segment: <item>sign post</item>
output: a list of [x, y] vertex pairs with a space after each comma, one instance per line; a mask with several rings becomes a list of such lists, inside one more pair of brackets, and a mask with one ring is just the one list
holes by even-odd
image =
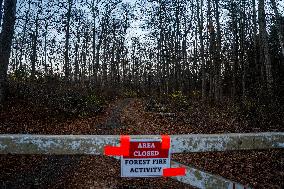
[[170, 148], [166, 149], [162, 148], [162, 144], [161, 140], [155, 139], [131, 139], [129, 149], [129, 155], [121, 157], [121, 177], [158, 177], [163, 176], [163, 168], [170, 168]]

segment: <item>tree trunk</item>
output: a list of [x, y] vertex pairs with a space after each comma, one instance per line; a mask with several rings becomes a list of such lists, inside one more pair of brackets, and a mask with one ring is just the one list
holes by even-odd
[[92, 0], [92, 5], [91, 9], [93, 21], [92, 36], [92, 56], [93, 60], [92, 58], [93, 75], [93, 80], [96, 86], [97, 84], [97, 76], [98, 68], [96, 64], [96, 16], [97, 18], [95, 10], [96, 12], [97, 10], [97, 4], [98, 2], [95, 3], [95, 0]]
[[248, 63], [246, 59], [246, 55], [245, 51], [246, 47], [245, 43], [246, 44], [245, 40], [246, 32], [245, 27], [246, 29], [246, 20], [245, 11], [247, 7], [246, 6], [246, 0], [242, 0], [241, 3], [241, 7], [240, 30], [240, 60], [242, 67], [242, 99], [245, 100], [247, 96], [247, 79]]
[[[200, 57], [201, 61], [202, 77], [202, 99], [205, 100], [206, 96], [206, 79], [205, 64], [204, 53], [204, 49], [203, 34], [202, 36], [203, 30], [203, 9], [202, 11], [203, 4], [203, 0], [201, 0], [201, 4], [199, 7], [199, 1], [197, 1], [197, 10], [198, 28], [199, 33], [200, 49]], [[199, 16], [200, 13], [200, 18]]]
[[87, 71], [86, 69], [87, 63], [88, 52], [89, 54], [88, 50], [88, 46], [89, 40], [88, 30], [87, 26], [86, 26], [84, 34], [84, 39], [82, 53], [83, 51], [83, 69], [82, 67], [83, 73], [83, 79], [85, 83]]
[[3, 103], [6, 94], [7, 86], [7, 73], [10, 55], [13, 36], [14, 32], [14, 28], [16, 17], [15, 18], [16, 10], [16, 6], [17, 0], [5, 0], [4, 5], [4, 10], [3, 25], [2, 30], [0, 34], [0, 103]]
[[75, 53], [74, 51], [75, 55], [74, 66], [75, 67], [74, 72], [74, 77], [75, 81], [79, 81], [79, 52], [80, 36], [80, 27], [78, 27], [77, 30], [76, 41], [77, 39], [75, 46]]
[[232, 69], [232, 78], [231, 95], [232, 99], [236, 100], [237, 86], [237, 76], [239, 60], [239, 54], [238, 50], [239, 44], [238, 25], [237, 18], [237, 5], [235, 2], [231, 2], [231, 6], [232, 22], [232, 32], [233, 36], [232, 53], [233, 62]]
[[37, 49], [38, 33], [38, 29], [39, 25], [38, 20], [39, 22], [38, 14], [40, 13], [37, 13], [35, 26], [35, 30], [32, 35], [32, 46], [31, 63], [31, 79], [34, 80], [35, 78], [35, 77], [36, 67], [35, 69], [37, 58]]
[[260, 43], [261, 53], [265, 54], [264, 55], [264, 56], [260, 61], [264, 63], [265, 70], [265, 74], [266, 86], [268, 90], [268, 92], [271, 96], [273, 80], [271, 66], [271, 61], [268, 46], [267, 33], [266, 28], [265, 11], [265, 7], [264, 0], [259, 0], [259, 27]]
[[215, 0], [215, 16], [217, 28], [217, 43], [215, 53], [215, 100], [218, 101], [221, 99], [221, 64], [222, 60], [221, 59], [221, 32], [220, 21], [219, 4], [219, 0]]
[[20, 49], [19, 64], [19, 68], [21, 71], [22, 67], [22, 58], [24, 54], [24, 45], [26, 41], [26, 34], [27, 26], [29, 19], [29, 15], [31, 7], [31, 0], [29, 0], [28, 3], [28, 10], [26, 11], [25, 18], [25, 22], [24, 24], [22, 34], [23, 32], [22, 38], [20, 44]]
[[45, 21], [45, 28], [44, 43], [44, 69], [45, 75], [48, 75], [48, 71], [47, 58], [47, 39], [48, 27], [48, 23], [46, 19]]
[[98, 43], [96, 47], [96, 57], [95, 57], [96, 59], [94, 67], [96, 68], [94, 68], [95, 84], [96, 86], [100, 86], [98, 85], [102, 83], [99, 83], [98, 74], [100, 66], [100, 52], [103, 41], [103, 39], [105, 35], [106, 31], [105, 32], [106, 28], [106, 27], [108, 23], [108, 15], [104, 15], [104, 17], [102, 19], [101, 27], [101, 31], [99, 35], [98, 36]]
[[271, 0], [273, 11], [274, 9], [274, 13], [276, 18], [276, 24], [278, 32], [278, 36], [280, 45], [281, 46], [282, 58], [284, 58], [284, 44], [283, 33], [280, 21], [281, 18], [279, 13], [277, 7], [275, 0]]
[[69, 55], [69, 46], [70, 32], [70, 28], [71, 12], [73, 0], [68, 0], [68, 8], [66, 16], [67, 17], [65, 29], [66, 29], [65, 38], [65, 44], [64, 59], [65, 63], [64, 61], [64, 69], [65, 77], [68, 78], [69, 78], [70, 74], [70, 70]]
[[[256, 5], [256, 1], [254, 0], [252, 0], [252, 19], [253, 27], [252, 31], [253, 33], [253, 52], [254, 70], [255, 70], [254, 73], [256, 81], [256, 83], [255, 83], [258, 89], [262, 88], [260, 86], [261, 82], [260, 81], [262, 80], [260, 72], [262, 66], [259, 63], [259, 52], [257, 30], [257, 20]], [[260, 91], [258, 90], [254, 93], [255, 95], [259, 94]]]
[[217, 65], [216, 58], [216, 35], [214, 26], [213, 22], [211, 4], [211, 0], [208, 0], [207, 3], [207, 33], [209, 41], [208, 46], [208, 59], [210, 72], [209, 73], [209, 97], [212, 99], [214, 99], [216, 90], [216, 63]]
[[0, 0], [0, 28], [1, 26], [2, 17], [3, 13], [2, 8], [3, 0]]
[[[174, 37], [175, 37], [174, 42], [175, 42], [174, 47], [175, 66], [175, 89], [176, 91], [180, 91], [181, 89], [181, 81], [182, 83], [181, 76], [181, 69], [180, 52], [180, 35], [179, 37], [180, 31], [180, 17], [179, 19], [180, 11], [180, 6], [179, 1], [176, 2], [175, 13], [175, 25], [176, 27], [174, 28], [175, 32]], [[164, 73], [163, 74], [164, 76]]]

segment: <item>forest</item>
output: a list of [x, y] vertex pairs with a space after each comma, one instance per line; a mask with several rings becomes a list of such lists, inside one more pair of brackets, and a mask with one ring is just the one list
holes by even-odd
[[[0, 0], [0, 134], [18, 133], [29, 134], [96, 134], [103, 135], [126, 134], [206, 134], [262, 132], [284, 132], [284, 0], [278, 0]], [[283, 149], [267, 151], [238, 152], [237, 157], [233, 154], [197, 154], [185, 156], [188, 162], [192, 161], [195, 166], [257, 188], [283, 188]], [[1, 174], [0, 181], [12, 187], [48, 186], [56, 189], [56, 185], [45, 178], [45, 174], [41, 171], [31, 174], [22, 170], [25, 182], [11, 172], [20, 169], [18, 162], [20, 158], [27, 170], [35, 161], [39, 167], [56, 162], [60, 165], [64, 162], [69, 165], [59, 167], [54, 163], [51, 168], [59, 179], [59, 187], [82, 188], [89, 186], [86, 180], [97, 179], [98, 188], [111, 188], [111, 182], [106, 183], [107, 173], [97, 174], [95, 178], [89, 176], [93, 174], [88, 168], [93, 160], [97, 168], [112, 161], [82, 156], [81, 165], [83, 170], [76, 170], [79, 176], [59, 175], [67, 170], [75, 171], [71, 164], [79, 161], [76, 156], [64, 160], [59, 157], [31, 156], [18, 156], [0, 155], [0, 161], [9, 163], [0, 163]], [[130, 180], [115, 181], [117, 188], [144, 186], [154, 188], [160, 185], [164, 188], [185, 188], [174, 181], [156, 180], [151, 184], [142, 179], [132, 184]], [[245, 160], [245, 165], [250, 165], [251, 169], [243, 168], [236, 176], [234, 163], [241, 164]], [[223, 164], [228, 167], [228, 171], [220, 172], [215, 164]], [[38, 178], [37, 185], [32, 178]], [[49, 174], [50, 170], [43, 169]]]
[[[96, 90], [107, 90], [128, 89], [138, 93], [142, 96], [156, 94], [169, 94], [178, 91], [186, 95], [198, 94], [204, 99], [219, 101], [226, 97], [230, 98], [239, 102], [248, 99], [254, 99], [258, 102], [274, 100], [280, 100], [283, 96], [283, 58], [284, 54], [283, 45], [283, 4], [274, 0], [268, 2], [251, 0], [229, 1], [222, 0], [192, 1], [181, 0], [171, 1], [151, 1], [141, 0], [136, 3], [118, 0], [114, 1], [92, 0], [80, 1], [70, 0], [66, 2], [58, 0], [45, 1], [19, 0], [17, 6], [9, 5], [3, 6], [1, 0], [1, 10], [11, 8], [12, 12], [1, 11], [1, 21], [2, 29], [1, 48], [11, 52], [1, 55], [5, 60], [9, 55], [9, 67], [7, 60], [1, 63], [1, 80], [12, 80], [29, 82], [54, 79], [87, 86]], [[10, 32], [5, 33], [5, 29]]]

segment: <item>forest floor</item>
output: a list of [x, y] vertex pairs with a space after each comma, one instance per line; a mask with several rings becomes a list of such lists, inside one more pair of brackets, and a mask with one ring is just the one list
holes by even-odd
[[[0, 112], [0, 133], [58, 134], [137, 134], [174, 134], [207, 133], [252, 132], [281, 131], [281, 126], [258, 127], [236, 119], [223, 109], [211, 107], [204, 107], [196, 103], [192, 105], [190, 111], [177, 111], [167, 114], [145, 111], [146, 99], [130, 98], [125, 99], [117, 99], [104, 108], [102, 112], [86, 117], [73, 117], [57, 114], [47, 108], [39, 107], [27, 101], [18, 100], [6, 105]], [[192, 188], [175, 180], [166, 178], [134, 179], [120, 177], [120, 164], [118, 160], [103, 156], [77, 156], [15, 155], [0, 155], [0, 188]], [[172, 156], [173, 160], [186, 164], [211, 173], [220, 175], [231, 180], [258, 188], [284, 188], [284, 182], [284, 149], [275, 150], [265, 150], [221, 152], [176, 154]]]

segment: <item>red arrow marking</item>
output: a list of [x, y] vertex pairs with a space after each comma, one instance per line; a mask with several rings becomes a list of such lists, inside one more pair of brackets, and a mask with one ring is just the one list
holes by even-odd
[[180, 168], [164, 168], [163, 171], [163, 176], [165, 177], [180, 176], [185, 176], [186, 172], [186, 169], [182, 167], [178, 167]]

